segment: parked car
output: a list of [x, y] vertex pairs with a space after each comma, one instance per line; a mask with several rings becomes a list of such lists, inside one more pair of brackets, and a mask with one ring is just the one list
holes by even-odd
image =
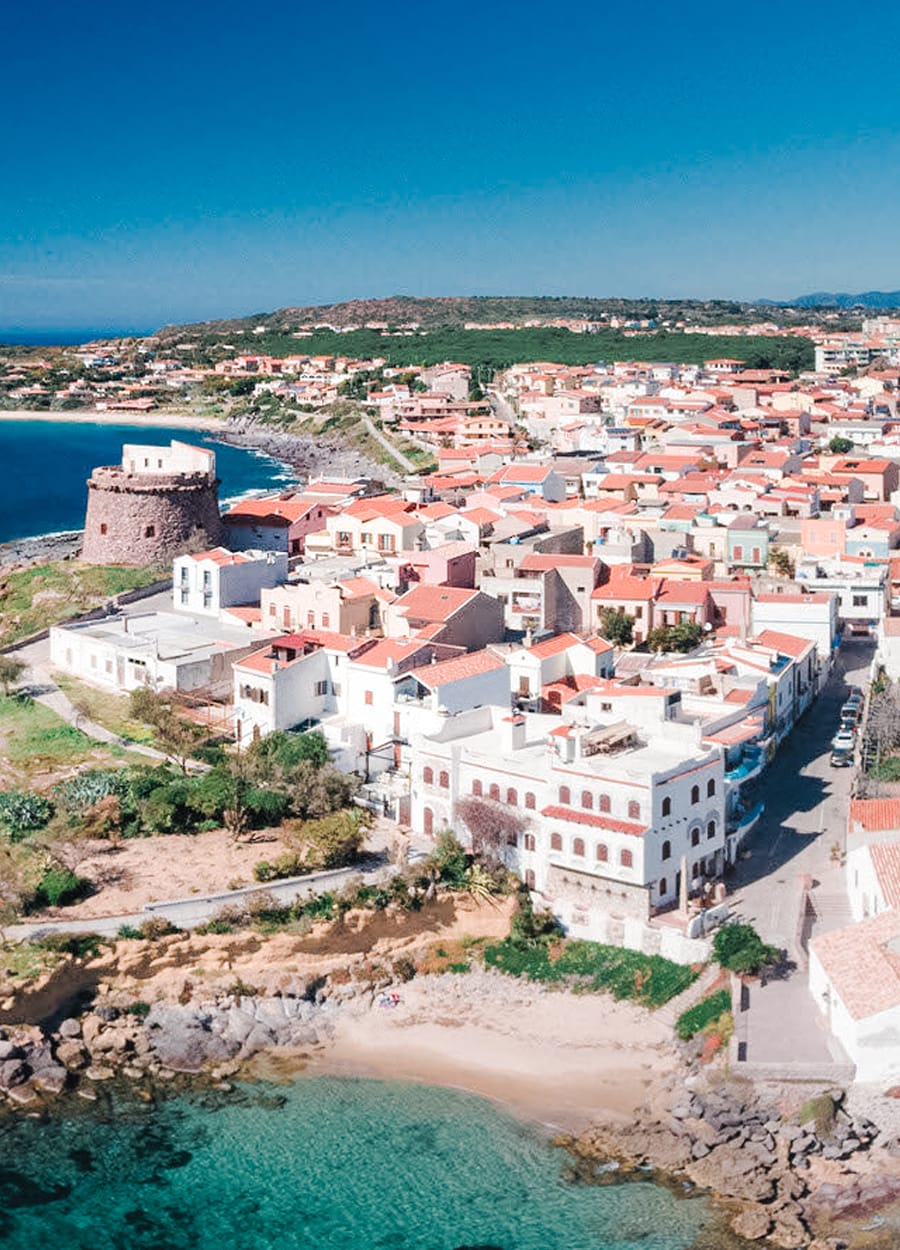
[[853, 763], [853, 753], [849, 750], [840, 749], [831, 751], [830, 764], [833, 767], [850, 767]]
[[852, 729], [845, 729], [841, 728], [832, 740], [832, 750], [837, 751], [844, 750], [852, 752], [855, 742], [855, 731]]
[[844, 704], [840, 710], [840, 720], [842, 728], [846, 725], [855, 728], [858, 724], [861, 717], [861, 705], [853, 704]]

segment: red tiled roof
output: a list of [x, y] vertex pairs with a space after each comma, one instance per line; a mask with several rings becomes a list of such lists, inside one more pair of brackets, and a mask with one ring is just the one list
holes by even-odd
[[868, 799], [855, 799], [850, 801], [848, 827], [851, 832], [879, 832], [900, 830], [900, 798], [872, 798]]
[[556, 805], [552, 805], [542, 809], [541, 815], [553, 819], [586, 825], [611, 832], [616, 832], [636, 836], [642, 836], [647, 830], [646, 826], [634, 823], [617, 820], [605, 815], [599, 815], [593, 812]]
[[427, 687], [433, 689], [450, 683], [505, 668], [505, 662], [498, 656], [486, 650], [482, 650], [424, 666], [411, 671], [411, 675]]
[[394, 607], [401, 610], [407, 618], [424, 619], [433, 622], [444, 622], [479, 594], [477, 590], [473, 589], [441, 586], [434, 586], [423, 584], [412, 588], [395, 601]]
[[880, 843], [872, 846], [868, 849], [882, 894], [887, 905], [896, 909], [900, 908], [900, 843]]
[[794, 635], [772, 630], [765, 630], [753, 640], [765, 647], [773, 648], [784, 654], [798, 659], [814, 645], [811, 641]]
[[853, 1019], [859, 1020], [900, 1006], [900, 955], [891, 949], [900, 935], [900, 912], [892, 909], [849, 926], [814, 937], [810, 948], [820, 962], [836, 993]]

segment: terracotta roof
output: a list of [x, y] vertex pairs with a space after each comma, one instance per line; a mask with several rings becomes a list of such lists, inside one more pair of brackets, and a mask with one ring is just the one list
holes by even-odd
[[872, 845], [869, 850], [873, 866], [884, 900], [889, 907], [896, 909], [900, 908], [900, 843], [890, 842]]
[[221, 567], [223, 566], [247, 563], [251, 562], [251, 558], [239, 552], [232, 552], [222, 547], [217, 547], [201, 553], [192, 554], [190, 558], [198, 562], [203, 561], [210, 561]]
[[432, 689], [468, 678], [505, 668], [505, 661], [493, 653], [486, 650], [482, 650], [424, 666], [410, 671], [412, 675], [425, 686]]
[[900, 798], [872, 798], [868, 799], [855, 799], [850, 801], [848, 824], [849, 832], [879, 832], [900, 830]]
[[755, 637], [752, 641], [765, 647], [774, 649], [783, 654], [796, 658], [803, 656], [814, 644], [809, 640], [794, 635], [772, 630], [766, 630]]
[[895, 948], [900, 937], [900, 911], [890, 910], [860, 922], [813, 938], [810, 949], [818, 958], [834, 990], [853, 1019], [859, 1020], [900, 1006], [900, 953]]
[[408, 618], [419, 618], [434, 622], [444, 622], [477, 596], [480, 592], [474, 589], [440, 586], [420, 585], [412, 588], [394, 602], [394, 607], [399, 610]]
[[556, 805], [552, 805], [542, 809], [541, 815], [556, 820], [586, 825], [611, 832], [616, 832], [636, 836], [642, 836], [648, 830], [645, 825], [617, 820], [605, 815], [599, 815], [593, 812]]
[[361, 655], [354, 657], [354, 663], [362, 664], [374, 668], [387, 668], [389, 662], [396, 664], [419, 652], [428, 653], [428, 645], [418, 638], [401, 638], [397, 639], [383, 639], [379, 641], [370, 649]]

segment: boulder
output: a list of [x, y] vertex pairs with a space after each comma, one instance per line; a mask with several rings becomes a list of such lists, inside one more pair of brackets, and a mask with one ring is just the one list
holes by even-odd
[[4, 1061], [23, 1058], [24, 1053], [21, 1047], [3, 1038], [0, 1042], [0, 1061]]
[[77, 1069], [83, 1067], [86, 1062], [86, 1053], [77, 1039], [68, 1039], [59, 1043], [56, 1051], [57, 1059], [68, 1068]]
[[82, 1037], [82, 1026], [80, 1020], [73, 1018], [67, 1018], [61, 1022], [57, 1031], [60, 1037], [69, 1039]]
[[740, 1237], [750, 1241], [760, 1240], [768, 1235], [772, 1223], [769, 1212], [763, 1206], [755, 1205], [746, 1208], [731, 1220], [731, 1228]]
[[56, 1064], [41, 1068], [33, 1074], [32, 1083], [34, 1087], [48, 1094], [60, 1094], [65, 1088], [67, 1084], [68, 1074], [67, 1070], [64, 1066]]
[[799, 1217], [791, 1213], [777, 1212], [775, 1218], [774, 1228], [769, 1236], [769, 1242], [781, 1250], [799, 1250], [807, 1245], [809, 1239], [807, 1231], [803, 1223]]
[[146, 1021], [152, 1051], [163, 1066], [176, 1072], [197, 1072], [208, 1062], [229, 1059], [237, 1052], [238, 1044], [212, 1031], [212, 1014], [202, 1007], [157, 1003], [151, 1009]]
[[28, 1080], [29, 1070], [26, 1064], [20, 1059], [13, 1058], [0, 1062], [0, 1090], [9, 1091], [15, 1087], [23, 1084]]

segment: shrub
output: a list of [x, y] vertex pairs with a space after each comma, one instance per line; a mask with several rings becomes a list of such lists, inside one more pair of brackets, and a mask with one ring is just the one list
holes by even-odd
[[139, 935], [145, 940], [155, 940], [176, 933], [180, 931], [177, 926], [167, 919], [161, 916], [151, 916], [141, 922], [139, 929]]
[[464, 888], [467, 870], [471, 861], [465, 850], [451, 832], [446, 831], [439, 835], [436, 847], [430, 858], [441, 880], [452, 888], [460, 889]]
[[0, 824], [8, 833], [12, 841], [19, 841], [27, 837], [29, 833], [42, 828], [48, 823], [53, 814], [53, 804], [44, 796], [36, 793], [13, 790], [0, 793]]
[[34, 902], [37, 907], [48, 906], [65, 906], [78, 901], [85, 893], [90, 883], [79, 877], [69, 869], [61, 865], [52, 865], [45, 870], [35, 891]]
[[562, 933], [562, 928], [550, 912], [535, 913], [530, 893], [526, 888], [519, 890], [517, 910], [512, 919], [510, 929], [510, 941], [516, 945], [527, 947], [546, 942]]
[[267, 861], [260, 861], [254, 866], [253, 873], [255, 880], [261, 883], [265, 883], [277, 879], [277, 873], [273, 864]]
[[134, 926], [127, 924], [123, 924], [118, 929], [116, 933], [116, 940], [131, 940], [140, 939], [142, 936], [140, 929]]
[[138, 1000], [128, 1005], [124, 1009], [125, 1013], [135, 1017], [140, 1020], [145, 1020], [151, 1009], [150, 1004], [142, 1000]]
[[738, 974], [757, 974], [761, 968], [775, 959], [777, 952], [775, 948], [765, 944], [751, 925], [739, 923], [728, 923], [716, 931], [713, 942], [713, 958], [723, 967]]
[[715, 992], [681, 1014], [676, 1022], [675, 1028], [677, 1036], [682, 1040], [688, 1040], [707, 1026], [718, 1020], [720, 1016], [731, 1009], [731, 996], [729, 991], [724, 989]]
[[71, 955], [77, 958], [95, 957], [100, 951], [103, 945], [103, 939], [97, 934], [75, 934], [57, 933], [48, 935], [34, 942], [33, 945], [45, 951]]
[[128, 792], [128, 775], [123, 771], [100, 769], [93, 769], [80, 774], [58, 785], [54, 791], [62, 805], [71, 811], [86, 811], [104, 799], [112, 795], [121, 797]]

